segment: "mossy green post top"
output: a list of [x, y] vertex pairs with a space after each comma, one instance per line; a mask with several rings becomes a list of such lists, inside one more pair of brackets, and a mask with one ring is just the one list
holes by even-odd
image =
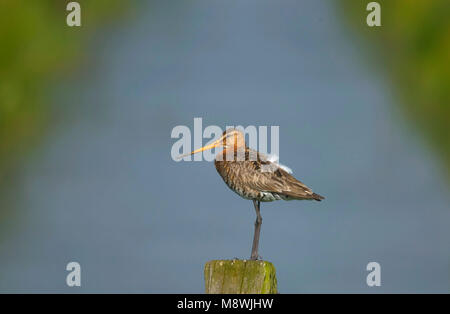
[[251, 260], [213, 260], [206, 263], [204, 268], [205, 284], [205, 292], [208, 294], [277, 294], [277, 289], [276, 271], [273, 264], [267, 261]]

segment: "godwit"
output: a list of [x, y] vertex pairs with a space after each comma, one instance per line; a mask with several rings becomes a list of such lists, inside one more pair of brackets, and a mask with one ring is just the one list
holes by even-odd
[[216, 169], [228, 187], [242, 197], [252, 201], [256, 212], [256, 217], [253, 242], [250, 260], [256, 260], [259, 258], [258, 251], [260, 234], [262, 219], [260, 212], [260, 202], [269, 202], [277, 200], [311, 200], [320, 201], [325, 198], [315, 193], [309, 188], [290, 174], [290, 169], [281, 165], [274, 161], [271, 161], [269, 157], [247, 147], [243, 133], [236, 129], [227, 129], [220, 138], [212, 143], [185, 155], [180, 156], [180, 158], [214, 148], [219, 147], [224, 147], [223, 151], [217, 154], [215, 160], [215, 165]]

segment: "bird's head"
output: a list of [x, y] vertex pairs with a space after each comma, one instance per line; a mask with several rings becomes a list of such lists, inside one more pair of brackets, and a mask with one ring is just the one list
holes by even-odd
[[193, 151], [190, 153], [179, 156], [180, 159], [186, 156], [195, 154], [203, 151], [208, 150], [219, 147], [223, 147], [226, 149], [232, 149], [236, 150], [239, 148], [245, 147], [245, 138], [242, 132], [238, 130], [233, 128], [234, 129], [228, 129], [224, 131], [221, 137], [213, 142], [204, 146], [203, 147]]

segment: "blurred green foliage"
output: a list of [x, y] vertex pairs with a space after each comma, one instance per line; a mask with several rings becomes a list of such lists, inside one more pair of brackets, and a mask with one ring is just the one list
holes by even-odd
[[367, 14], [366, 7], [370, 1], [352, 0], [342, 0], [345, 15], [353, 29], [358, 29], [363, 35], [372, 51], [376, 54], [398, 92], [403, 112], [419, 129], [434, 149], [443, 159], [447, 172], [450, 178], [450, 0], [385, 0], [377, 1], [381, 6], [381, 27], [368, 27], [366, 23]]
[[[120, 14], [130, 3], [125, 0], [79, 0], [82, 10], [82, 28], [73, 28], [66, 26], [66, 6], [69, 0], [1, 0], [0, 6], [0, 184], [4, 181], [6, 170], [12, 168], [16, 160], [25, 154], [34, 143], [39, 140], [49, 124], [52, 109], [46, 96], [49, 82], [55, 75], [67, 73], [82, 55], [86, 40], [95, 28], [116, 14]], [[443, 159], [450, 176], [450, 0], [380, 0], [382, 26], [369, 28], [366, 24], [366, 5], [371, 1], [357, 0], [339, 0], [340, 6], [353, 28], [359, 30], [371, 46], [392, 80], [392, 84], [398, 88], [404, 113], [422, 132]]]
[[76, 59], [81, 57], [85, 41], [96, 27], [111, 18], [113, 14], [120, 14], [128, 4], [126, 0], [80, 0], [82, 19], [82, 27], [68, 27], [66, 23], [67, 12], [66, 5], [71, 1], [55, 0], [1, 0], [0, 5], [0, 136], [0, 184], [5, 183], [8, 170], [14, 167], [15, 161], [21, 158], [33, 144], [37, 142], [48, 127], [52, 110], [46, 95], [46, 91], [50, 80], [59, 74], [63, 74], [73, 67]]

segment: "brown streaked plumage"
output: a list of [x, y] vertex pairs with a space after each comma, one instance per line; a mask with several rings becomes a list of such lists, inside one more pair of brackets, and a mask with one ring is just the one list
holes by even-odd
[[253, 260], [258, 259], [258, 255], [259, 237], [262, 220], [260, 213], [260, 202], [266, 202], [278, 200], [313, 200], [320, 201], [325, 198], [320, 195], [315, 193], [304, 184], [296, 179], [281, 165], [276, 162], [272, 161], [265, 155], [246, 147], [244, 135], [239, 131], [235, 129], [229, 129], [223, 133], [222, 137], [212, 143], [190, 153], [194, 154], [199, 152], [217, 147], [224, 147], [223, 151], [216, 155], [215, 164], [216, 169], [228, 187], [242, 197], [253, 201], [257, 216], [251, 256]]
[[[221, 158], [216, 157], [215, 164], [216, 169], [228, 186], [243, 198], [265, 202], [277, 200], [314, 200], [321, 201], [323, 197], [311, 191], [312, 190], [295, 178], [277, 164], [271, 161], [265, 156], [246, 147], [244, 148], [244, 161], [238, 161], [238, 152], [234, 150], [233, 160], [226, 161], [226, 149], [217, 155]], [[257, 158], [251, 158], [253, 154]]]

